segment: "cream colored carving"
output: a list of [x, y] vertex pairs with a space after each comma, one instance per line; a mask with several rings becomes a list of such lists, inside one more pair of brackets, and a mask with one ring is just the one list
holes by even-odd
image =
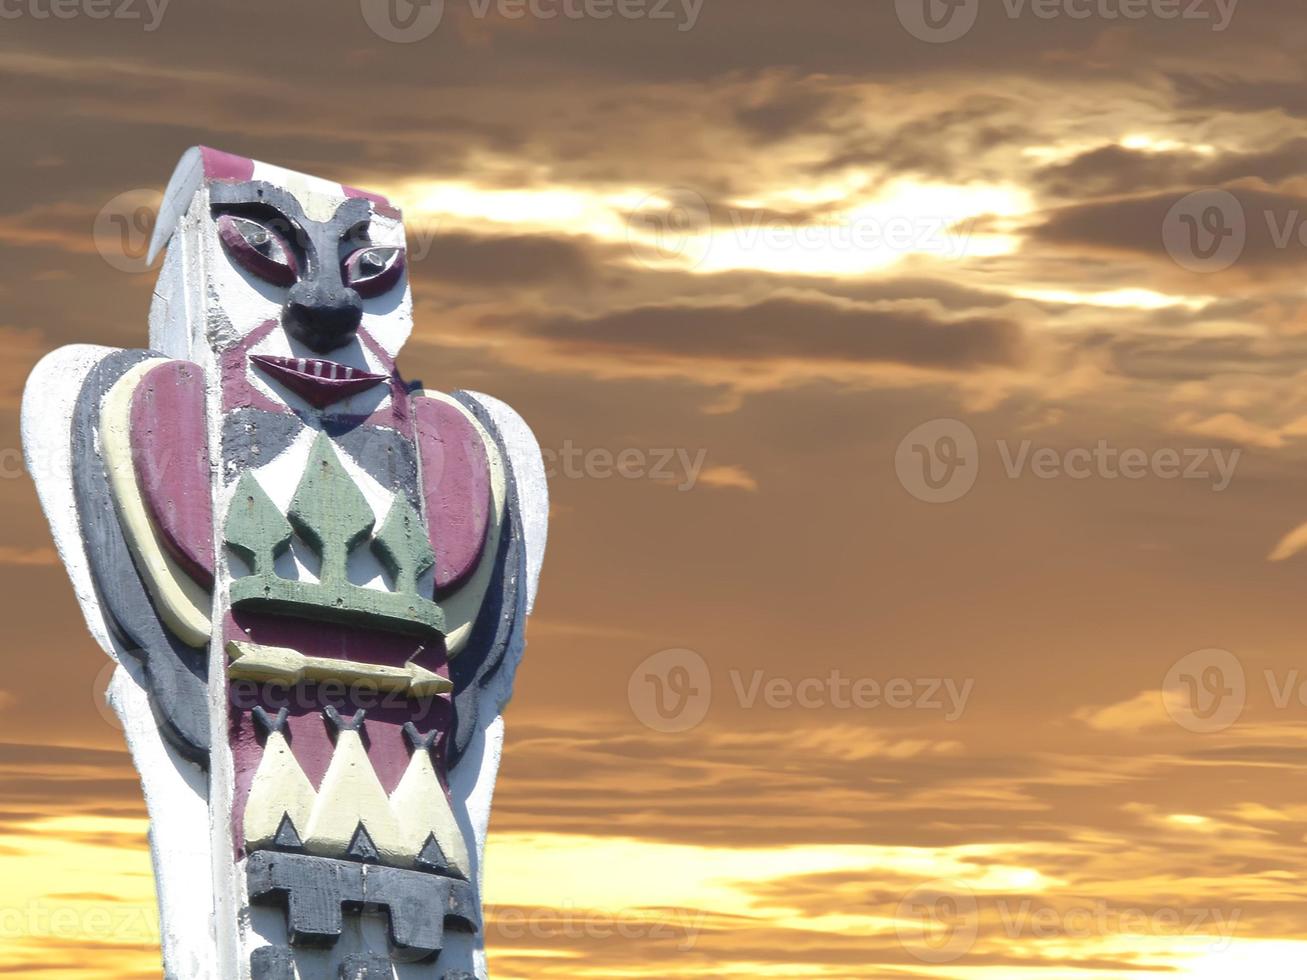
[[298, 833], [302, 834], [309, 823], [316, 794], [281, 731], [269, 734], [246, 804], [244, 815], [244, 832], [247, 845], [252, 848], [270, 844], [278, 832], [283, 816], [289, 816]]
[[203, 648], [211, 641], [210, 594], [191, 578], [167, 552], [153, 523], [150, 519], [136, 477], [131, 448], [130, 412], [133, 395], [142, 378], [162, 362], [148, 359], [126, 372], [105, 396], [99, 432], [103, 457], [125, 538], [160, 615], [171, 630], [191, 647]]
[[492, 511], [481, 560], [469, 580], [458, 590], [441, 601], [446, 623], [446, 654], [452, 659], [466, 647], [494, 573], [496, 555], [499, 548], [506, 502], [506, 470], [496, 442], [471, 412], [457, 400], [443, 393], [427, 390], [421, 396], [439, 401], [457, 408], [474, 427], [484, 443], [489, 464], [492, 499]]
[[404, 852], [415, 857], [421, 852], [429, 836], [433, 835], [452, 868], [464, 877], [470, 877], [470, 863], [464, 837], [456, 822], [443, 788], [436, 773], [428, 751], [418, 750], [413, 753], [404, 775], [390, 798], [390, 806], [400, 825]]
[[230, 641], [226, 648], [233, 659], [228, 669], [229, 677], [289, 686], [304, 680], [332, 680], [350, 684], [368, 684], [381, 691], [406, 693], [415, 698], [452, 692], [452, 681], [413, 662], [397, 667], [310, 656], [290, 648], [266, 646], [245, 641]]
[[382, 858], [388, 863], [399, 863], [411, 855], [404, 854], [399, 826], [357, 731], [345, 729], [339, 732], [335, 751], [321, 786], [310, 818], [304, 843], [310, 852], [326, 856], [339, 856], [345, 854], [360, 823], [364, 826]]

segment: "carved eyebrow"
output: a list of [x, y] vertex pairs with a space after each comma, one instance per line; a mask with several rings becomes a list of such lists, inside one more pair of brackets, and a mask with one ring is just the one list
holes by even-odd
[[213, 203], [211, 208], [215, 214], [230, 214], [262, 221], [283, 224], [286, 229], [298, 231], [301, 227], [300, 223], [286, 214], [276, 205], [260, 200], [247, 202]]
[[365, 242], [371, 242], [370, 229], [372, 216], [370, 210], [367, 215], [346, 227], [340, 236], [342, 243]]
[[215, 208], [233, 209], [266, 207], [278, 212], [280, 217], [315, 237], [321, 232], [322, 238], [342, 241], [361, 227], [366, 231], [373, 218], [373, 205], [365, 198], [346, 198], [338, 206], [332, 218], [325, 222], [314, 221], [306, 216], [300, 203], [289, 190], [264, 181], [246, 181], [216, 184], [211, 187], [210, 200]]
[[286, 190], [263, 181], [244, 182], [215, 184], [210, 189], [210, 201], [215, 207], [232, 208], [267, 208], [277, 212], [281, 217], [302, 227], [307, 219], [298, 201]]

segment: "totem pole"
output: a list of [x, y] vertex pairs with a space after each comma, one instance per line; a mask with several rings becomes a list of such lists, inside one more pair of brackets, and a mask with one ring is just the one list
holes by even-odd
[[165, 192], [150, 252], [167, 251], [150, 309], [148, 351], [76, 345], [53, 351], [33, 371], [23, 398], [22, 437], [45, 513], [91, 632], [117, 664], [107, 696], [123, 725], [148, 805], [166, 977], [175, 980], [464, 980], [487, 977], [480, 891], [487, 824], [503, 740], [501, 711], [509, 699], [543, 555], [548, 501], [539, 449], [522, 419], [494, 398], [468, 392], [440, 393], [400, 379], [394, 360], [413, 325], [402, 216], [384, 197], [206, 148], [184, 154]]

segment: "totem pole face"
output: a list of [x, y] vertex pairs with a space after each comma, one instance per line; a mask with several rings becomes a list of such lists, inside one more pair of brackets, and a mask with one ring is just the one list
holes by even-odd
[[[506, 406], [482, 396], [425, 391], [402, 381], [393, 364], [412, 323], [402, 217], [384, 198], [204, 148], [186, 153], [166, 192], [152, 251], [169, 248], [150, 316], [152, 350], [66, 355], [86, 379], [72, 401], [68, 468], [77, 519], [70, 530], [57, 487], [38, 488], [76, 584], [84, 559], [94, 591], [82, 601], [94, 632], [121, 663], [115, 694], [150, 802], [169, 976], [287, 980], [460, 980], [485, 976], [479, 891], [481, 862], [500, 741], [499, 712], [509, 696], [538, 561], [543, 474], [530, 434]], [[210, 902], [188, 895], [169, 851], [199, 852], [187, 834], [209, 833]], [[44, 363], [35, 371], [24, 407], [27, 445], [49, 440], [35, 403]], [[208, 816], [205, 827], [185, 826], [170, 795], [193, 793]], [[211, 950], [194, 922], [215, 921]], [[143, 704], [161, 739], [142, 728]]]

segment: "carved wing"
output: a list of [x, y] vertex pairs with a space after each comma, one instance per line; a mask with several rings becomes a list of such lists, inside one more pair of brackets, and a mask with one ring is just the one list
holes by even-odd
[[207, 514], [212, 538], [207, 467], [202, 386], [198, 369], [147, 351], [117, 351], [104, 356], [87, 374], [72, 411], [71, 476], [77, 515], [94, 589], [118, 648], [142, 661], [149, 685], [152, 705], [163, 732], [185, 757], [207, 767], [209, 746], [206, 649], [210, 640], [208, 590], [196, 579], [212, 575], [212, 547], [203, 548], [198, 524]]
[[[473, 738], [483, 712], [492, 717], [503, 707], [506, 693], [484, 698], [507, 663], [510, 682], [522, 644], [515, 641], [530, 605], [540, 564], [528, 567], [524, 518], [520, 504], [519, 481], [525, 478], [539, 495], [540, 509], [547, 510], [543, 472], [539, 451], [527, 427], [500, 401], [465, 391], [448, 395], [426, 392], [414, 399], [428, 527], [437, 560], [437, 588], [446, 616], [451, 679], [455, 686], [455, 729], [449, 749], [449, 766], [455, 766]], [[533, 551], [543, 555], [543, 524], [533, 521]]]

